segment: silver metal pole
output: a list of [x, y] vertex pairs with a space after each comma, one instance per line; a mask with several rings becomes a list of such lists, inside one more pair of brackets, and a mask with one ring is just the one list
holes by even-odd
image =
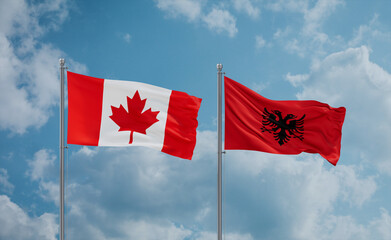
[[217, 124], [218, 144], [218, 240], [222, 240], [222, 71], [221, 73], [223, 66], [222, 64], [217, 64], [217, 68], [218, 94], [218, 109]]
[[60, 82], [61, 86], [60, 111], [60, 240], [64, 240], [64, 81], [65, 59], [61, 58], [60, 60], [59, 58], [60, 68]]

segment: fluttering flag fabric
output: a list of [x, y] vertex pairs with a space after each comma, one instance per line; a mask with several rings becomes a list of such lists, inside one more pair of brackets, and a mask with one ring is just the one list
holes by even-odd
[[202, 99], [184, 93], [138, 82], [102, 79], [79, 74], [67, 71], [68, 85], [68, 125], [67, 144], [98, 146], [144, 146], [154, 148], [171, 155], [191, 160], [196, 142], [196, 129], [198, 125], [197, 117]]
[[252, 150], [278, 154], [298, 154], [302, 152], [314, 153], [318, 153], [334, 165], [336, 165], [340, 157], [342, 129], [346, 111], [345, 107], [333, 108], [327, 104], [311, 100], [307, 100], [303, 101], [299, 100], [277, 101], [265, 98], [252, 90], [225, 76], [224, 80], [225, 100], [225, 150]]

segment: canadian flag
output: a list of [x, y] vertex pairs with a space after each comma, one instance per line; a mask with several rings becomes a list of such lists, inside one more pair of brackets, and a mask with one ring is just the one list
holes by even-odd
[[190, 95], [186, 93], [167, 89], [139, 82], [102, 79], [79, 74], [67, 71], [68, 85], [68, 125], [67, 144], [98, 146], [144, 146], [154, 148], [171, 155], [191, 160], [196, 142], [196, 129], [198, 125], [197, 117], [202, 99]]

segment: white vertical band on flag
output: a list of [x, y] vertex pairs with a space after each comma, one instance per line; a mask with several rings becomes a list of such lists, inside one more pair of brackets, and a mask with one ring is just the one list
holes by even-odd
[[[101, 126], [100, 127], [99, 146], [146, 146], [160, 150], [161, 150], [163, 146], [167, 115], [170, 97], [172, 91], [167, 89], [143, 83], [130, 81], [108, 80], [104, 79], [104, 84], [102, 110]], [[145, 107], [142, 112], [143, 112], [151, 108], [152, 111], [159, 111], [157, 118], [158, 122], [154, 123], [147, 129], [145, 135], [134, 131], [133, 138], [133, 143], [129, 145], [130, 131], [118, 131], [120, 127], [109, 117], [113, 115], [111, 106], [118, 108], [121, 104], [128, 111], [127, 101], [127, 97], [132, 98], [137, 90], [140, 96], [141, 100], [146, 99]]]

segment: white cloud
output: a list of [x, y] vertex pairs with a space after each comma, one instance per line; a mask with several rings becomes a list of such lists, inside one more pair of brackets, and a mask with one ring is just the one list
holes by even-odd
[[[224, 235], [224, 232], [223, 235], [223, 239], [228, 240], [253, 240], [253, 237], [249, 234], [230, 233]], [[213, 232], [201, 232], [193, 239], [196, 240], [214, 240], [217, 238], [217, 234]]]
[[303, 74], [291, 75], [291, 73], [288, 73], [285, 77], [292, 85], [296, 87], [297, 86], [300, 84], [301, 84], [307, 80], [308, 80], [309, 76], [308, 74]]
[[273, 38], [277, 40], [282, 38], [286, 38], [288, 35], [292, 33], [292, 29], [289, 26], [284, 29], [285, 30], [277, 29], [277, 31], [273, 34]]
[[161, 239], [180, 240], [184, 239], [190, 236], [192, 232], [190, 230], [186, 229], [182, 226], [176, 226], [172, 223], [165, 222], [161, 223], [154, 223], [143, 221], [136, 221], [132, 220], [128, 221], [122, 223], [120, 227], [123, 231], [127, 239], [141, 239], [150, 240]]
[[59, 185], [57, 181], [53, 181], [50, 179], [57, 179], [58, 173], [58, 169], [56, 169], [54, 164], [57, 158], [52, 152], [46, 149], [42, 149], [35, 153], [32, 160], [27, 161], [29, 167], [27, 171], [26, 170], [26, 175], [29, 176], [32, 181], [37, 181], [39, 184], [39, 193], [41, 198], [47, 201], [51, 201], [58, 205], [59, 203]]
[[327, 35], [320, 32], [320, 28], [326, 18], [333, 12], [334, 12], [337, 7], [344, 4], [343, 0], [318, 0], [313, 8], [307, 9], [304, 13], [304, 19], [305, 23], [302, 31], [305, 35], [310, 36], [315, 34], [316, 39], [323, 42], [327, 40]]
[[93, 157], [98, 152], [98, 148], [93, 148], [85, 146], [83, 146], [76, 154], [84, 155], [88, 157]]
[[353, 38], [349, 41], [348, 45], [351, 47], [357, 47], [363, 43], [363, 39], [365, 35], [370, 34], [370, 33], [372, 30], [373, 26], [377, 20], [378, 19], [378, 15], [375, 15], [368, 25], [360, 25], [358, 29], [355, 32]]
[[6, 169], [0, 168], [0, 186], [1, 188], [0, 192], [6, 193], [8, 194], [12, 194], [14, 189], [14, 185], [9, 182], [8, 179], [9, 178], [8, 173]]
[[305, 56], [306, 52], [306, 47], [302, 45], [301, 41], [295, 38], [292, 39], [287, 41], [285, 44], [284, 48], [290, 53], [296, 53], [298, 56], [303, 57]]
[[[330, 215], [324, 222], [322, 226], [319, 226], [319, 232], [322, 237], [321, 239], [333, 239], [360, 240], [371, 239], [372, 235], [370, 233], [369, 229], [362, 225], [357, 223], [352, 217], [348, 216], [338, 216]], [[307, 232], [308, 235], [304, 235], [304, 239], [311, 239], [311, 232]]]
[[197, 20], [200, 16], [201, 15], [202, 5], [200, 1], [188, 0], [157, 0], [157, 7], [163, 11], [167, 12], [169, 15], [173, 17], [182, 16], [186, 17], [189, 21], [193, 21]]
[[[333, 208], [337, 205], [347, 204], [350, 209], [359, 208], [369, 203], [377, 188], [377, 184], [372, 177], [360, 176], [361, 171], [354, 166], [339, 165], [335, 167], [327, 168], [328, 163], [323, 158], [307, 154], [301, 156], [299, 161], [297, 157], [289, 156], [282, 156], [244, 151], [228, 151], [227, 156], [226, 176], [228, 184], [236, 184], [232, 181], [239, 181], [236, 194], [240, 195], [243, 204], [252, 204], [243, 208], [239, 201], [235, 206], [237, 215], [230, 215], [229, 221], [232, 226], [238, 224], [249, 224], [262, 218], [255, 217], [261, 213], [265, 217], [270, 216], [267, 229], [263, 229], [263, 234], [271, 233], [274, 238], [281, 239], [367, 239], [363, 233], [376, 233], [376, 231], [358, 223], [353, 216], [343, 215]], [[240, 222], [250, 215], [255, 212], [251, 219], [244, 223]], [[236, 202], [227, 198], [228, 208]], [[245, 191], [239, 188], [245, 185]], [[231, 220], [238, 217], [238, 221]], [[256, 240], [260, 236], [254, 235]], [[274, 232], [278, 229], [279, 233]]]
[[380, 211], [381, 211], [381, 215], [378, 219], [374, 219], [370, 224], [371, 229], [372, 227], [372, 232], [376, 233], [376, 235], [372, 235], [373, 239], [377, 239], [375, 238], [384, 240], [391, 239], [391, 217], [387, 210], [383, 208], [381, 208]]
[[331, 52], [340, 51], [349, 47], [358, 47], [362, 45], [367, 45], [374, 48], [380, 45], [387, 48], [391, 41], [391, 34], [387, 27], [386, 27], [379, 22], [379, 15], [375, 14], [368, 24], [360, 25], [353, 33], [352, 39], [346, 39], [339, 35], [332, 35], [324, 30], [324, 26], [332, 15], [340, 8], [345, 5], [345, 1], [341, 0], [318, 0], [313, 2], [306, 0], [295, 1], [291, 0], [279, 0], [270, 2], [266, 6], [266, 8], [276, 12], [291, 12], [300, 14], [304, 20], [299, 25], [295, 22], [286, 26], [285, 29], [278, 29], [274, 34], [274, 38], [288, 53], [295, 54], [301, 57], [309, 56], [313, 59], [322, 58]]
[[[92, 155], [87, 151], [78, 151], [70, 156], [68, 195], [67, 205], [69, 210], [69, 237], [73, 239], [109, 239], [113, 236], [117, 236], [117, 239], [138, 239], [140, 235], [144, 239], [185, 239], [191, 236], [196, 236], [200, 230], [192, 226], [195, 224], [205, 226], [204, 222], [214, 222], [214, 212], [207, 209], [214, 209], [213, 187], [208, 184], [214, 177], [212, 165], [214, 161], [210, 161], [210, 152], [215, 152], [215, 146], [212, 142], [216, 139], [215, 132], [199, 132], [198, 136], [201, 140], [196, 148], [201, 150], [196, 150], [192, 161], [172, 157], [155, 150], [141, 147], [125, 148], [93, 148], [97, 151]], [[195, 187], [194, 182], [200, 183]]]
[[198, 214], [195, 216], [195, 220], [198, 222], [202, 222], [204, 218], [210, 214], [212, 209], [211, 210], [210, 206], [208, 206], [204, 208], [199, 210]]
[[229, 11], [221, 9], [214, 7], [208, 14], [203, 17], [203, 20], [211, 31], [215, 31], [218, 33], [226, 32], [230, 37], [234, 37], [238, 31], [236, 27], [236, 21], [235, 17], [233, 17]]
[[[371, 221], [366, 225], [361, 224], [353, 218], [349, 216], [338, 216], [330, 215], [324, 223], [319, 230], [322, 234], [320, 239], [335, 239], [358, 240], [364, 240], [371, 239], [386, 240], [390, 239], [391, 235], [391, 218], [386, 209], [380, 208], [380, 216]], [[302, 239], [311, 239], [306, 236]]]
[[[369, 60], [369, 49], [364, 46], [357, 48], [350, 48], [344, 51], [331, 54], [322, 61], [314, 64], [312, 70], [310, 78], [312, 79], [311, 83], [305, 86], [302, 92], [298, 96], [300, 99], [317, 97], [318, 99], [329, 102], [332, 104], [352, 104], [354, 100], [362, 99], [362, 96], [366, 96], [366, 102], [360, 101], [361, 103], [351, 107], [349, 111], [361, 109], [363, 114], [371, 108], [370, 105], [376, 102], [378, 108], [386, 107], [388, 102], [388, 96], [383, 94], [391, 90], [391, 75], [379, 66]], [[380, 99], [386, 106], [379, 102]], [[342, 92], [343, 89], [347, 91]], [[388, 111], [385, 110], [386, 115]]]
[[[368, 24], [360, 25], [357, 30], [354, 31], [354, 34], [352, 38], [348, 43], [347, 45], [350, 47], [358, 47], [361, 45], [366, 44], [364, 45], [371, 44], [374, 40], [378, 40], [383, 41], [390, 45], [391, 41], [391, 32], [386, 30], [387, 31], [381, 30], [381, 25], [379, 21], [379, 15], [375, 14]], [[375, 45], [377, 44], [372, 44]]]
[[268, 83], [257, 82], [252, 84], [251, 85], [251, 89], [256, 92], [262, 95], [262, 91], [268, 87]]
[[255, 7], [251, 1], [252, 0], [232, 0], [233, 2], [234, 7], [237, 11], [244, 12], [254, 19], [258, 17], [260, 13], [260, 9], [257, 7]]
[[333, 106], [346, 106], [347, 112], [342, 136], [346, 135], [346, 139], [355, 139], [350, 142], [342, 143], [348, 151], [357, 153], [357, 157], [360, 157], [364, 164], [375, 164], [380, 172], [391, 175], [391, 165], [389, 160], [391, 139], [390, 140], [391, 128], [389, 124], [391, 120], [391, 74], [386, 71], [382, 68], [369, 60], [370, 51], [367, 47], [363, 46], [358, 48], [350, 48], [344, 51], [331, 54], [323, 60], [314, 63], [307, 81], [302, 85], [302, 89], [297, 95], [299, 99], [316, 99], [323, 102], [326, 102]]
[[[83, 148], [70, 156], [69, 180], [67, 200], [68, 216], [70, 222], [68, 236], [74, 239], [110, 239], [116, 236], [116, 240], [143, 237], [149, 239], [155, 239], [157, 234], [167, 239], [215, 239], [216, 205], [216, 184], [209, 184], [216, 181], [216, 132], [200, 131], [197, 136], [197, 143], [193, 160], [189, 161], [171, 157], [158, 151], [141, 147], [125, 148], [93, 148], [93, 154]], [[304, 154], [297, 156], [283, 156], [247, 151], [228, 151], [225, 155], [226, 209], [227, 239], [236, 239], [251, 240], [273, 235], [278, 239], [350, 239], [362, 234], [377, 234], [385, 230], [386, 224], [379, 230], [369, 226], [373, 223], [390, 215], [384, 214], [361, 225], [353, 216], [340, 214], [334, 207], [339, 203], [351, 210], [365, 208], [371, 201], [377, 187], [374, 177], [363, 175], [360, 167], [340, 164], [336, 167], [331, 167], [327, 161], [316, 155]], [[256, 222], [259, 227], [254, 228], [248, 227]], [[343, 228], [347, 231], [349, 237], [344, 237]]]
[[34, 154], [34, 159], [29, 161], [28, 160], [29, 171], [28, 169], [27, 174], [31, 179], [31, 180], [36, 181], [41, 180], [46, 178], [48, 173], [52, 170], [54, 169], [54, 163], [56, 159], [56, 157], [49, 151], [45, 149], [41, 149], [43, 150], [40, 150]]
[[255, 38], [255, 46], [257, 49], [261, 49], [261, 48], [265, 47], [266, 43], [266, 42], [262, 36], [258, 35]]
[[[40, 38], [49, 31], [56, 29], [68, 16], [67, 0], [47, 1], [33, 5], [21, 0], [13, 1], [8, 0], [0, 2], [0, 82], [2, 86], [0, 90], [0, 129], [5, 130], [9, 130], [14, 133], [23, 134], [30, 127], [38, 128], [45, 124], [51, 115], [51, 108], [58, 104], [59, 94], [59, 68], [58, 59], [66, 54], [49, 44], [40, 42]], [[48, 20], [46, 25], [42, 25], [43, 20]], [[72, 60], [75, 65], [81, 65]]]
[[[222, 9], [224, 6], [224, 4], [220, 4], [220, 6], [214, 6], [211, 11], [207, 14], [204, 13], [203, 7], [206, 1], [182, 0], [157, 0], [157, 7], [168, 14], [168, 16], [175, 17], [181, 16], [186, 18], [190, 22], [195, 23], [202, 22], [212, 31], [219, 33], [227, 33], [230, 37], [234, 37], [238, 31], [236, 27], [236, 20], [234, 16], [226, 9]], [[255, 14], [256, 9], [250, 10], [249, 5], [242, 10], [251, 12], [247, 14]]]
[[377, 185], [373, 177], [369, 177], [365, 179], [360, 179], [357, 175], [357, 170], [353, 167], [349, 167], [342, 165], [334, 172], [338, 177], [343, 184], [341, 184], [341, 199], [347, 202], [351, 205], [356, 205], [354, 206], [360, 207], [371, 198], [377, 189]]
[[39, 184], [40, 195], [45, 201], [52, 202], [57, 206], [59, 206], [59, 184], [57, 180], [57, 182], [49, 181], [40, 181]]
[[31, 217], [26, 214], [23, 209], [13, 202], [5, 195], [0, 195], [0, 239], [27, 240], [55, 240], [58, 232], [58, 226], [56, 222], [56, 215], [48, 213], [45, 213], [38, 217]]
[[[27, 63], [22, 62], [15, 54], [11, 45], [6, 38], [0, 34], [0, 80], [2, 87], [0, 91], [0, 129], [9, 129], [14, 132], [20, 133], [24, 133], [27, 127], [32, 126], [40, 127], [48, 120], [47, 107], [53, 104], [53, 102], [47, 102], [42, 106], [38, 104], [43, 102], [39, 95], [35, 96], [30, 92], [31, 88], [35, 92], [39, 91], [34, 87], [36, 79], [28, 79], [25, 75], [27, 74], [23, 69]], [[50, 95], [50, 88], [48, 94], [42, 94], [46, 96]], [[35, 101], [30, 101], [30, 98], [35, 98]], [[46, 71], [43, 71], [44, 76]], [[49, 84], [50, 87], [53, 84]]]
[[387, 158], [383, 158], [385, 159], [381, 159], [383, 160], [377, 163], [378, 169], [381, 171], [379, 172], [385, 173], [389, 175], [391, 175], [391, 160], [390, 162]]
[[304, 12], [308, 7], [308, 0], [275, 0], [273, 1], [269, 1], [265, 8], [267, 8], [271, 10], [279, 12], [280, 11], [300, 12]]
[[130, 43], [131, 39], [131, 35], [128, 33], [127, 33], [123, 35], [123, 38], [126, 43]]
[[[292, 12], [301, 14], [303, 18], [303, 22], [301, 26], [295, 27], [288, 25], [284, 31], [280, 29], [274, 34], [274, 38], [278, 40], [285, 50], [292, 54], [296, 54], [301, 57], [309, 55], [314, 58], [327, 54], [327, 50], [336, 48], [339, 50], [341, 46], [345, 44], [343, 40], [340, 36], [330, 36], [323, 31], [323, 26], [326, 21], [337, 8], [344, 5], [344, 0], [318, 0], [314, 2], [306, 0], [295, 1], [291, 0], [278, 0], [267, 4], [267, 8], [273, 11], [280, 12]], [[292, 27], [301, 29], [297, 31], [292, 31]]]

